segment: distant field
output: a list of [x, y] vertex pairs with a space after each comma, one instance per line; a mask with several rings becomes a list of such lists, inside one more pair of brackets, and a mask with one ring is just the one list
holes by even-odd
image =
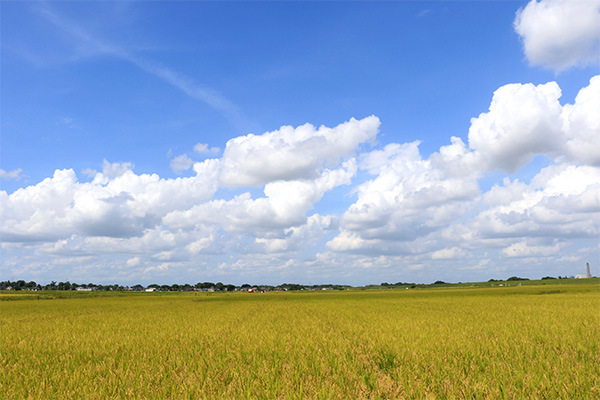
[[361, 290], [324, 292], [220, 293], [133, 293], [108, 295], [41, 293], [27, 299], [0, 302], [1, 350], [0, 399], [209, 398], [529, 398], [576, 399], [600, 398], [600, 286], [596, 279], [573, 283], [485, 288], [464, 288]]

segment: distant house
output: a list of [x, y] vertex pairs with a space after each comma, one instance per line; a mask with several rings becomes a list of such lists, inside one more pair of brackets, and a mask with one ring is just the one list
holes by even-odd
[[145, 291], [146, 292], [152, 292], [156, 291], [156, 288], [154, 287], [148, 287], [150, 288], [146, 288]]
[[92, 291], [92, 288], [81, 287], [77, 287], [76, 290], [77, 291]]

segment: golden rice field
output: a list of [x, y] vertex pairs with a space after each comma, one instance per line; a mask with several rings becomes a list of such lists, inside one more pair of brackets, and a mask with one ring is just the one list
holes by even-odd
[[74, 296], [46, 300], [28, 299], [0, 302], [1, 348], [0, 399], [143, 399], [250, 398], [255, 399], [302, 398], [456, 398], [583, 399], [600, 398], [600, 289], [596, 281], [587, 284], [459, 289], [369, 290], [364, 291], [261, 293], [142, 293], [125, 296]]

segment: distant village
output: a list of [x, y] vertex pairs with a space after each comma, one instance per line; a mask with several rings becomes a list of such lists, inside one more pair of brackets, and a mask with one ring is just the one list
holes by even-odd
[[[42, 285], [32, 281], [27, 282], [23, 280], [13, 281], [0, 281], [0, 290], [14, 290], [39, 291], [43, 290], [74, 291], [100, 291], [165, 292], [237, 292], [260, 293], [275, 291], [293, 291], [344, 290], [353, 287], [349, 285], [328, 284], [306, 285], [287, 283], [275, 286], [269, 285], [255, 285], [245, 284], [238, 286], [230, 284], [207, 282], [199, 282], [194, 285], [188, 284], [178, 284], [166, 285], [152, 284], [145, 286], [138, 284], [132, 286], [112, 285], [106, 285], [90, 283], [86, 284], [53, 281], [48, 284]], [[450, 286], [455, 284], [438, 280], [428, 285], [403, 282], [390, 283], [384, 282], [380, 284], [366, 285], [365, 288], [371, 287], [390, 288], [422, 288], [430, 286]], [[569, 279], [582, 279], [593, 278], [588, 262], [586, 266], [586, 273], [573, 276], [560, 276], [556, 277], [546, 276], [540, 280]], [[514, 276], [504, 280], [489, 279], [486, 286], [495, 286], [493, 285], [504, 286], [500, 282], [508, 283], [514, 281], [528, 281], [529, 279]]]
[[328, 290], [340, 290], [351, 287], [346, 285], [325, 284], [321, 285], [310, 285], [290, 284], [286, 283], [277, 286], [265, 285], [256, 285], [244, 284], [240, 286], [229, 284], [206, 282], [200, 282], [194, 285], [188, 284], [183, 284], [163, 285], [153, 284], [146, 286], [139, 284], [131, 286], [124, 286], [116, 284], [112, 285], [104, 285], [91, 283], [85, 284], [72, 283], [68, 281], [64, 282], [59, 282], [53, 281], [48, 284], [42, 285], [33, 281], [27, 282], [23, 280], [16, 281], [4, 281], [0, 282], [0, 290], [24, 290], [33, 291], [50, 290], [73, 291], [123, 291], [146, 292], [173, 292], [177, 291], [182, 292], [234, 292], [232, 291], [255, 293], [271, 291]]

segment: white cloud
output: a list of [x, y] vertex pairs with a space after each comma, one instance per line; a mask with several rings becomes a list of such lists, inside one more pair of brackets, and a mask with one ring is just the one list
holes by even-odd
[[343, 163], [342, 168], [334, 170], [325, 169], [320, 176], [313, 180], [278, 181], [269, 183], [264, 187], [265, 197], [253, 199], [249, 193], [244, 193], [229, 200], [213, 200], [209, 202], [196, 205], [186, 210], [174, 211], [165, 216], [164, 223], [171, 229], [189, 229], [199, 224], [216, 225], [229, 232], [253, 232], [257, 235], [275, 229], [281, 229], [306, 223], [306, 215], [322, 197], [324, 193], [340, 185], [349, 184], [356, 171], [356, 164], [353, 159]]
[[465, 252], [461, 249], [457, 247], [454, 247], [450, 248], [446, 248], [438, 250], [432, 253], [432, 254], [431, 258], [435, 260], [440, 259], [453, 259], [455, 258], [464, 256]]
[[562, 246], [559, 242], [552, 245], [534, 245], [530, 244], [527, 240], [523, 240], [516, 243], [514, 243], [510, 246], [502, 250], [502, 254], [508, 257], [529, 257], [533, 256], [537, 257], [541, 256], [544, 257], [558, 255]]
[[139, 265], [140, 263], [140, 257], [133, 257], [129, 259], [128, 259], [126, 263], [128, 267], [134, 267]]
[[[204, 260], [197, 265], [205, 265], [211, 257], [223, 257], [228, 254], [247, 259], [252, 254], [274, 254], [278, 258], [293, 256], [309, 245], [314, 245], [334, 224], [331, 218], [317, 215], [307, 216], [327, 191], [339, 186], [349, 184], [357, 169], [356, 160], [352, 157], [360, 143], [375, 136], [379, 122], [375, 117], [360, 121], [353, 120], [334, 129], [325, 128], [313, 129], [316, 136], [323, 135], [328, 148], [309, 175], [286, 180], [275, 179], [264, 182], [264, 197], [253, 198], [249, 193], [243, 193], [230, 200], [215, 199], [223, 169], [223, 159], [210, 159], [192, 164], [195, 176], [175, 179], [162, 179], [156, 174], [134, 174], [131, 162], [110, 163], [104, 159], [102, 172], [85, 171], [93, 178], [91, 182], [79, 182], [73, 170], [56, 170], [53, 176], [35, 185], [20, 189], [9, 195], [0, 191], [0, 232], [5, 243], [13, 243], [12, 248], [30, 249], [39, 257], [59, 257], [71, 259], [76, 257], [123, 258], [122, 262], [107, 262], [111, 269], [125, 268], [142, 273], [154, 274], [160, 271], [153, 261], [172, 269], [193, 263], [202, 254]], [[278, 142], [272, 138], [266, 145], [265, 152], [276, 152]], [[335, 148], [346, 133], [351, 144]], [[292, 161], [303, 158], [306, 153], [289, 152]], [[295, 142], [291, 147], [302, 148]], [[238, 168], [244, 168], [247, 164], [241, 163]], [[284, 265], [290, 260], [280, 260]]]
[[568, 159], [585, 164], [596, 165], [600, 165], [600, 76], [594, 76], [590, 81], [590, 85], [580, 90], [573, 105], [569, 104], [565, 105], [561, 115], [563, 122], [563, 131], [565, 132], [566, 140], [565, 152]]
[[[102, 166], [102, 174], [106, 179], [115, 178], [121, 176], [127, 172], [133, 170], [134, 164], [130, 162], [119, 162], [111, 163], [104, 158]], [[87, 168], [80, 171], [85, 175], [92, 178], [96, 177], [98, 171], [91, 168]]]
[[198, 238], [186, 246], [186, 250], [192, 254], [192, 255], [196, 255], [209, 248], [214, 244], [215, 240], [215, 234], [210, 234], [210, 235], [203, 237]]
[[206, 153], [218, 153], [220, 152], [220, 148], [216, 147], [211, 147], [210, 148], [208, 144], [198, 143], [193, 147], [194, 151], [201, 154]]
[[[104, 159], [102, 172], [87, 171], [94, 176], [91, 182], [79, 182], [73, 170], [60, 170], [38, 184], [8, 194], [0, 190], [0, 230], [6, 251], [23, 252], [31, 260], [91, 257], [90, 265], [104, 265], [118, 276], [166, 276], [168, 271], [202, 271], [211, 274], [293, 273], [302, 278], [305, 271], [315, 271], [320, 276], [349, 277], [357, 271], [406, 271], [425, 275], [429, 264], [439, 269], [454, 268], [459, 259], [463, 268], [496, 268], [504, 257], [516, 257], [566, 259], [565, 249], [578, 241], [592, 240], [600, 234], [597, 216], [600, 212], [599, 124], [600, 77], [593, 77], [589, 86], [581, 90], [574, 103], [561, 106], [559, 85], [505, 85], [496, 91], [488, 111], [473, 119], [467, 146], [458, 136], [425, 159], [419, 151], [419, 142], [389, 144], [381, 148], [358, 155], [361, 145], [375, 141], [380, 121], [375, 117], [347, 121], [334, 128], [306, 126], [286, 127], [260, 135], [249, 135], [229, 140], [222, 158], [193, 163], [185, 154], [180, 160], [185, 168], [193, 167], [194, 176], [174, 179], [162, 179], [156, 174], [134, 174], [132, 163], [110, 163]], [[530, 182], [507, 178], [482, 194], [479, 181], [493, 170], [517, 171], [539, 153], [548, 157], [550, 165], [538, 172]], [[357, 196], [341, 215], [326, 215], [318, 205], [327, 192], [344, 185], [352, 185], [358, 174], [358, 184], [347, 189]], [[209, 151], [208, 145], [199, 144], [196, 150]], [[240, 188], [259, 185], [263, 191]], [[59, 261], [43, 261], [55, 266]]]
[[495, 187], [483, 196], [483, 200], [489, 207], [481, 212], [470, 223], [476, 237], [491, 238], [560, 237], [566, 238], [579, 237], [594, 237], [600, 234], [597, 217], [600, 210], [600, 169], [588, 166], [578, 167], [566, 164], [560, 164], [545, 168], [533, 178], [531, 184], [527, 185], [518, 181], [511, 182], [506, 179], [503, 187]]
[[472, 119], [469, 131], [469, 147], [474, 150], [476, 157], [484, 168], [488, 170], [499, 169], [512, 173], [531, 160], [538, 154], [555, 154], [563, 143], [561, 130], [562, 124], [560, 119], [562, 108], [558, 100], [561, 95], [561, 90], [554, 81], [546, 84], [535, 86], [531, 84], [512, 84], [503, 86], [495, 92], [488, 112]]
[[90, 168], [86, 168], [81, 171], [82, 174], [91, 178], [94, 178], [98, 173], [98, 171], [94, 169]]
[[257, 135], [252, 134], [235, 138], [228, 141], [222, 159], [223, 164], [220, 179], [224, 186], [255, 186], [278, 180], [289, 181], [304, 179], [313, 179], [318, 176], [323, 166], [334, 167], [342, 159], [353, 156], [360, 144], [374, 140], [380, 124], [378, 117], [372, 116], [359, 120], [353, 119], [334, 128], [322, 126], [318, 129], [308, 123], [299, 127], [285, 126], [275, 131]]
[[465, 212], [465, 202], [470, 201], [480, 193], [477, 181], [480, 172], [472, 169], [468, 174], [461, 168], [455, 168], [457, 158], [469, 156], [462, 141], [455, 139], [452, 145], [446, 146], [427, 160], [421, 158], [416, 142], [403, 145], [389, 145], [382, 151], [375, 151], [362, 158], [361, 167], [373, 173], [377, 172], [377, 177], [360, 185], [356, 188], [358, 200], [347, 209], [341, 220], [341, 234], [328, 244], [331, 249], [347, 251], [365, 249], [369, 251], [396, 251], [402, 253], [407, 251], [404, 246], [390, 243], [409, 242], [445, 226]]
[[172, 170], [176, 172], [180, 172], [191, 168], [194, 162], [193, 160], [189, 158], [186, 154], [185, 154], [178, 156], [171, 160], [170, 162], [170, 166]]
[[309, 245], [313, 245], [332, 227], [333, 221], [331, 216], [323, 216], [315, 214], [307, 218], [306, 224], [285, 229], [281, 238], [256, 238], [256, 242], [263, 246], [265, 252], [270, 254], [273, 253], [280, 253], [294, 251], [298, 251], [303, 247]]
[[535, 86], [531, 84], [512, 84], [503, 86], [495, 92], [488, 112], [480, 114], [478, 118], [472, 118], [469, 133], [469, 148], [475, 151], [468, 158], [462, 157], [461, 163], [475, 163], [470, 168], [478, 167], [489, 171], [498, 169], [513, 173], [530, 161], [537, 155], [545, 155], [557, 161], [567, 159], [578, 164], [600, 165], [600, 112], [600, 75], [590, 79], [590, 84], [579, 91], [574, 104], [561, 105], [558, 100], [561, 95], [561, 90], [555, 82]]
[[105, 162], [105, 171], [112, 177], [99, 172], [90, 183], [79, 183], [73, 170], [57, 170], [52, 178], [48, 178], [36, 185], [17, 190], [9, 196], [4, 192], [0, 192], [0, 209], [3, 216], [0, 228], [4, 240], [14, 241], [49, 240], [68, 237], [75, 233], [88, 236], [127, 237], [142, 235], [144, 231], [160, 224], [162, 216], [173, 210], [190, 208], [193, 204], [211, 199], [217, 189], [218, 160], [208, 160], [194, 165], [196, 175], [192, 177], [166, 180], [154, 175], [135, 175], [130, 169], [124, 170], [123, 166]]
[[[529, 238], [561, 237], [566, 240], [591, 238], [600, 233], [596, 215], [600, 210], [600, 170], [594, 166], [600, 154], [600, 146], [594, 145], [600, 135], [596, 103], [600, 102], [600, 77], [593, 77], [589, 86], [581, 90], [574, 104], [562, 107], [559, 102], [560, 88], [554, 83], [543, 85], [506, 85], [496, 91], [489, 111], [472, 120], [468, 148], [460, 138], [453, 137], [450, 145], [442, 147], [427, 159], [421, 158], [417, 143], [393, 144], [360, 156], [360, 168], [376, 176], [354, 188], [358, 198], [341, 217], [339, 234], [326, 244], [330, 251], [369, 255], [383, 254], [420, 256], [428, 253], [433, 260], [450, 259], [454, 256], [465, 256], [469, 251], [483, 248], [512, 249], [511, 254], [520, 254], [513, 245]], [[555, 160], [554, 164], [542, 170], [528, 183], [506, 178], [503, 186], [496, 186], [481, 195], [478, 181], [489, 171], [497, 169], [514, 172], [540, 154]], [[532, 255], [543, 255], [545, 251], [535, 250]]]
[[522, 38], [525, 54], [532, 65], [540, 65], [554, 70], [558, 72], [574, 66], [582, 66], [600, 63], [600, 0], [531, 0], [524, 9], [518, 10], [514, 24], [515, 30]]
[[107, 177], [111, 178], [115, 178], [121, 176], [127, 172], [133, 170], [134, 166], [131, 162], [119, 162], [111, 163], [104, 159], [103, 162], [103, 169], [102, 174]]
[[19, 168], [11, 171], [5, 171], [4, 169], [0, 169], [0, 179], [12, 179], [19, 180], [22, 176], [22, 169]]

